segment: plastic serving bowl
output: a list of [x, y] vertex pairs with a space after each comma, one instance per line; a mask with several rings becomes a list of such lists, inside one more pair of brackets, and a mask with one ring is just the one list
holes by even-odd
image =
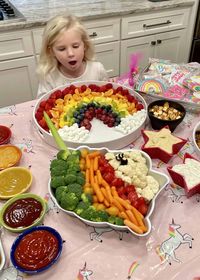
[[[32, 228], [25, 231], [18, 236], [14, 242], [11, 248], [10, 254], [10, 258], [12, 263], [15, 268], [23, 273], [28, 274], [36, 274], [44, 271], [48, 269], [54, 264], [57, 262], [61, 254], [63, 245], [63, 241], [62, 238], [58, 232], [53, 228], [46, 226], [37, 226]], [[32, 234], [36, 231], [46, 231], [52, 235], [57, 239], [57, 247], [58, 249], [56, 254], [54, 258], [48, 264], [43, 267], [39, 269], [32, 270], [26, 269], [19, 265], [17, 261], [16, 260], [15, 254], [16, 250], [23, 238], [27, 237], [28, 234], [30, 238], [31, 233]], [[30, 248], [37, 249], [41, 240], [39, 238], [35, 237], [31, 245], [30, 242], [28, 248], [30, 249], [27, 253], [29, 258], [30, 258], [32, 254], [32, 258], [33, 260], [35, 256], [33, 250], [32, 252]], [[34, 244], [36, 245], [34, 248]]]
[[[47, 206], [46, 201], [41, 197], [35, 194], [29, 193], [25, 193], [27, 194], [20, 194], [15, 196], [7, 201], [3, 206], [0, 211], [0, 223], [1, 223], [3, 227], [12, 232], [21, 232], [34, 226], [38, 225], [43, 219], [46, 212]], [[29, 226], [23, 227], [22, 226], [18, 227], [12, 227], [7, 224], [4, 218], [4, 215], [5, 213], [8, 209], [10, 206], [11, 208], [14, 203], [16, 204], [19, 201], [23, 199], [29, 199], [27, 198], [31, 198], [37, 201], [41, 204], [42, 209], [40, 214], [38, 218], [33, 221]], [[23, 222], [23, 219], [28, 219], [29, 215], [33, 214], [31, 213], [30, 212], [30, 208], [28, 212], [28, 210], [26, 211], [27, 215], [21, 215], [22, 218], [19, 220]], [[18, 221], [19, 219], [17, 215], [19, 215], [21, 209], [19, 208], [18, 207], [18, 212], [16, 212], [15, 217], [16, 217]]]
[[10, 140], [12, 133], [10, 129], [11, 128], [9, 128], [5, 126], [0, 125], [0, 145], [5, 144], [7, 144]]
[[20, 194], [28, 190], [31, 185], [32, 181], [32, 175], [29, 169], [22, 167], [11, 167], [9, 168], [4, 170], [0, 172], [0, 199], [8, 199], [18, 194]]
[[200, 122], [198, 122], [194, 128], [193, 131], [193, 139], [192, 137], [194, 146], [196, 152], [199, 157], [200, 157], [200, 149], [197, 144], [196, 139], [196, 132], [199, 131], [200, 133]]
[[[140, 129], [144, 128], [147, 117], [147, 105], [144, 99], [137, 93], [131, 89], [116, 83], [112, 83], [113, 88], [122, 87], [130, 92], [138, 101], [142, 103], [145, 110], [146, 110], [146, 114], [145, 119], [141, 125], [136, 129], [129, 134], [125, 135], [120, 132], [115, 130], [114, 128], [110, 128], [106, 126], [101, 122], [95, 119], [93, 120], [95, 129], [91, 129], [89, 136], [84, 142], [79, 142], [65, 141], [67, 146], [73, 148], [78, 148], [79, 146], [86, 145], [93, 148], [97, 148], [106, 147], [112, 149], [117, 149], [122, 148], [128, 145], [134, 141], [134, 140], [140, 136]], [[58, 89], [62, 90], [62, 89], [66, 88], [66, 85], [57, 88], [51, 91], [40, 98], [37, 102], [34, 108], [33, 113], [33, 120], [37, 131], [44, 141], [50, 145], [58, 148], [51, 134], [42, 128], [38, 123], [35, 117], [35, 115], [40, 104], [42, 100], [47, 100], [50, 95]], [[79, 87], [82, 85], [86, 85], [94, 84], [100, 86], [105, 85], [107, 82], [90, 81], [88, 82], [77, 82], [72, 84]]]
[[[169, 177], [166, 175], [160, 172], [156, 171], [152, 169], [152, 162], [150, 157], [145, 152], [141, 151], [140, 151], [143, 157], [146, 159], [146, 163], [149, 171], [148, 170], [148, 175], [152, 176], [156, 179], [159, 184], [159, 190], [151, 201], [148, 207], [148, 211], [146, 216], [144, 218], [144, 222], [147, 228], [147, 230], [145, 233], [141, 234], [136, 233], [127, 226], [120, 226], [116, 225], [106, 222], [95, 222], [84, 219], [76, 214], [75, 212], [66, 210], [61, 207], [57, 201], [54, 195], [54, 192], [50, 185], [51, 181], [49, 179], [49, 182], [48, 189], [51, 196], [57, 207], [69, 215], [77, 218], [86, 224], [93, 227], [110, 227], [118, 231], [127, 231], [131, 232], [134, 236], [143, 237], [147, 236], [151, 231], [151, 224], [150, 217], [154, 211], [156, 198], [158, 197], [158, 196], [169, 182]], [[76, 150], [87, 149], [90, 151], [98, 150], [102, 153], [104, 154], [108, 152], [119, 154], [120, 152], [123, 153], [127, 151], [134, 151], [129, 149], [123, 150], [109, 150], [105, 148], [97, 149], [93, 149], [86, 146], [82, 146]]]
[[[180, 104], [178, 102], [166, 100], [156, 100], [148, 105], [148, 110], [147, 108], [149, 118], [153, 129], [158, 130], [166, 126], [168, 126], [172, 133], [176, 128], [183, 120], [185, 116], [186, 112], [185, 108]], [[162, 106], [167, 102], [169, 103], [169, 107], [173, 107], [173, 108], [178, 110], [179, 111], [183, 114], [181, 118], [174, 120], [163, 120], [158, 118], [154, 116], [152, 112], [150, 112], [153, 106], [157, 105], [158, 106]]]

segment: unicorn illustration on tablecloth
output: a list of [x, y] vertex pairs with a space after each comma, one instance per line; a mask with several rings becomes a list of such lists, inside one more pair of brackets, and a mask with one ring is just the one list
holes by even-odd
[[27, 138], [23, 138], [21, 143], [16, 143], [15, 145], [20, 148], [23, 152], [30, 153], [35, 153], [33, 150], [33, 144], [31, 139]]
[[122, 231], [118, 231], [113, 229], [109, 227], [92, 227], [93, 229], [94, 230], [89, 233], [90, 239], [91, 241], [95, 240], [99, 242], [103, 242], [102, 238], [101, 238], [104, 233], [109, 232], [113, 232], [113, 231], [117, 233], [119, 237], [120, 240], [124, 239], [123, 238], [123, 233]]
[[16, 106], [15, 105], [11, 105], [11, 106], [0, 108], [0, 115], [5, 115], [7, 114], [12, 115], [17, 115], [16, 112]]
[[186, 196], [184, 188], [181, 187], [173, 183], [172, 184], [168, 184], [165, 188], [165, 191], [168, 191], [169, 195], [167, 196], [172, 200], [170, 201], [178, 203], [182, 203], [184, 202], [180, 199], [184, 198], [182, 197], [186, 198]]
[[19, 275], [19, 273], [17, 269], [15, 267], [11, 266], [6, 268], [5, 268], [0, 271], [0, 280], [22, 280], [24, 279], [23, 276]]
[[131, 279], [131, 278], [133, 274], [133, 273], [139, 265], [140, 264], [136, 261], [134, 261], [131, 265], [129, 269], [127, 279]]
[[76, 280], [89, 280], [91, 279], [90, 276], [91, 275], [93, 274], [93, 271], [87, 269], [86, 267], [86, 263], [85, 261], [84, 267], [81, 269], [80, 269]]
[[189, 248], [192, 248], [192, 240], [193, 240], [192, 236], [187, 233], [183, 234], [177, 229], [181, 228], [181, 225], [177, 224], [176, 225], [173, 218], [171, 224], [169, 224], [169, 232], [170, 238], [169, 238], [162, 242], [162, 244], [156, 247], [156, 252], [159, 256], [162, 262], [167, 261], [171, 266], [171, 260], [173, 260], [179, 263], [182, 262], [176, 257], [175, 252], [180, 246], [180, 245], [188, 243], [189, 244]]

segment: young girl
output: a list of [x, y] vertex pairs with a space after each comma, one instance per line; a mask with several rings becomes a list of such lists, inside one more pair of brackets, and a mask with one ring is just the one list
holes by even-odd
[[41, 51], [38, 68], [38, 72], [40, 81], [37, 95], [38, 97], [59, 86], [64, 85], [78, 81], [96, 80], [101, 81], [108, 80], [107, 74], [102, 64], [99, 62], [93, 60], [94, 54], [94, 50], [93, 45], [84, 27], [76, 17], [71, 15], [58, 15], [50, 20], [47, 24], [44, 31], [43, 36], [42, 48]]

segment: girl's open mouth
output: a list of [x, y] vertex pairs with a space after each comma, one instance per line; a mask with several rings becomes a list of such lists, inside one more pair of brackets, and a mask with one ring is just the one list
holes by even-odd
[[76, 63], [76, 61], [70, 61], [69, 64], [71, 65], [75, 65]]

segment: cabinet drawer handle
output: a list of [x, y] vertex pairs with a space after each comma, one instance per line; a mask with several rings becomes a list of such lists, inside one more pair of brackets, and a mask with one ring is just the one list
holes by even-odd
[[167, 25], [171, 23], [171, 22], [172, 21], [168, 20], [165, 22], [155, 24], [151, 24], [147, 25], [148, 24], [143, 24], [143, 28], [149, 28], [158, 26], [163, 25]]
[[98, 33], [94, 32], [88, 36], [91, 37], [93, 38], [97, 36], [97, 34]]
[[161, 44], [162, 42], [162, 40], [158, 39], [157, 42], [157, 44]]
[[151, 45], [154, 45], [152, 46], [156, 45], [156, 41], [151, 41]]

